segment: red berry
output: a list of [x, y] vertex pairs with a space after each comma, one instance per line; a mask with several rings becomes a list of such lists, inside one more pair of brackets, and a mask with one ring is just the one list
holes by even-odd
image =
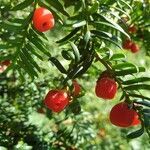
[[76, 80], [73, 80], [73, 88], [74, 86], [73, 91], [73, 96], [78, 96], [81, 91], [81, 87]]
[[105, 99], [112, 99], [114, 98], [117, 91], [117, 83], [112, 79], [108, 77], [103, 77], [105, 78], [102, 78], [98, 80], [95, 88], [95, 92], [98, 98], [99, 97]]
[[136, 33], [137, 31], [136, 25], [135, 27], [134, 25], [130, 27], [129, 26], [128, 31], [131, 33]]
[[60, 112], [69, 104], [69, 100], [67, 92], [63, 90], [52, 90], [48, 92], [45, 98], [44, 102], [46, 106], [54, 112]]
[[127, 40], [124, 41], [122, 47], [125, 49], [130, 49], [132, 44], [132, 41], [127, 39]]
[[11, 63], [10, 60], [6, 60], [0, 63], [0, 73], [4, 72]]
[[44, 32], [53, 28], [55, 23], [54, 18], [52, 14], [48, 9], [41, 7], [40, 7], [36, 9], [33, 16], [33, 24], [36, 29], [40, 32]]
[[132, 127], [133, 126], [140, 124], [142, 122], [139, 120], [139, 116], [137, 112], [132, 123]]
[[109, 118], [110, 118], [111, 123], [117, 126], [122, 127], [128, 127], [139, 124], [141, 122], [138, 119], [138, 115], [136, 111], [132, 109], [129, 108], [127, 103], [123, 102], [122, 102], [120, 103], [119, 103], [112, 108], [110, 114]]
[[134, 53], [138, 52], [139, 50], [139, 46], [137, 44], [133, 43], [132, 42], [131, 48], [131, 52]]
[[3, 66], [9, 66], [11, 62], [9, 61], [11, 60], [6, 60], [1, 63]]

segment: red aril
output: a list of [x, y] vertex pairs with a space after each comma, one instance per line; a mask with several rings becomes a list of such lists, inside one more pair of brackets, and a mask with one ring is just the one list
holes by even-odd
[[41, 7], [40, 7], [36, 9], [33, 16], [33, 24], [35, 28], [36, 29], [40, 32], [44, 32], [53, 28], [55, 23], [54, 18], [52, 14], [48, 9]]
[[110, 118], [111, 123], [117, 126], [122, 127], [128, 127], [139, 124], [141, 122], [138, 119], [138, 115], [136, 111], [133, 109], [131, 109], [129, 108], [127, 103], [123, 102], [117, 104], [111, 109], [109, 118]]
[[65, 109], [65, 107], [69, 104], [69, 100], [68, 93], [66, 91], [62, 90], [52, 90], [48, 92], [45, 98], [44, 102], [46, 106], [54, 112], [60, 112]]
[[76, 80], [73, 80], [73, 96], [78, 96], [81, 91], [81, 87]]
[[102, 78], [101, 78], [97, 81], [95, 89], [95, 92], [98, 98], [99, 97], [105, 99], [112, 99], [114, 98], [117, 91], [117, 83], [115, 82], [116, 81], [108, 77], [104, 77]]

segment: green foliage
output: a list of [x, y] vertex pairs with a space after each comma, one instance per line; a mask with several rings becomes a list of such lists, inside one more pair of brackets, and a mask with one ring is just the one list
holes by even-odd
[[[79, 149], [124, 149], [129, 148], [127, 140], [139, 137], [146, 132], [150, 138], [150, 101], [150, 97], [149, 93], [150, 87], [150, 78], [147, 72], [149, 57], [150, 32], [149, 23], [150, 5], [149, 1], [99, 0], [57, 0], [53, 1], [45, 0], [35, 0], [9, 1], [2, 0], [0, 8], [0, 62], [6, 60], [10, 60], [11, 64], [4, 72], [0, 74], [0, 136], [0, 145], [10, 149], [18, 149], [19, 145], [29, 146], [29, 149]], [[118, 83], [119, 93], [116, 99], [124, 100], [133, 104], [136, 110], [140, 114], [141, 126], [127, 135], [128, 129], [123, 129], [112, 132], [115, 127], [108, 125], [110, 123], [106, 118], [104, 111], [109, 112], [111, 107], [109, 105], [105, 111], [105, 104], [97, 104], [96, 99], [91, 89], [94, 87], [96, 80], [103, 71], [107, 71], [115, 80]], [[71, 93], [72, 89], [72, 80], [77, 78], [82, 84], [82, 93], [77, 97], [73, 97], [71, 103], [65, 111], [59, 114], [55, 114], [43, 106], [43, 100], [47, 90], [57, 88], [67, 88]], [[52, 31], [45, 33], [41, 33], [34, 28], [32, 21], [32, 17], [35, 10], [39, 6], [44, 7], [51, 11], [54, 16], [56, 23], [55, 27]], [[129, 38], [141, 45], [139, 54], [132, 54], [122, 48], [122, 43]], [[137, 32], [134, 34], [128, 32], [128, 28], [133, 25], [137, 27]], [[125, 146], [121, 147], [123, 138]], [[146, 138], [144, 134], [141, 139], [141, 141]], [[38, 109], [42, 109], [43, 114], [38, 114], [42, 112]], [[144, 64], [139, 61], [143, 60]], [[101, 109], [99, 105], [103, 105]]]

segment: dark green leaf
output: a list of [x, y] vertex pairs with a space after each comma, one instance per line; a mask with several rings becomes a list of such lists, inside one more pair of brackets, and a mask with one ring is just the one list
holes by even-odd
[[91, 30], [91, 33], [95, 34], [93, 35], [101, 39], [103, 39], [109, 41], [109, 42], [114, 44], [120, 48], [121, 50], [122, 46], [121, 48], [121, 43], [119, 44], [120, 39], [117, 39], [119, 38], [115, 36], [115, 37], [111, 34], [107, 32], [96, 30]]
[[70, 42], [70, 44], [73, 50], [73, 52], [75, 56], [75, 61], [78, 62], [80, 61], [80, 54], [78, 49], [76, 45], [72, 42]]
[[43, 61], [43, 60], [42, 56], [38, 53], [38, 51], [34, 49], [34, 48], [31, 44], [27, 43], [29, 44], [26, 44], [26, 49], [27, 47], [28, 51], [31, 51], [31, 53], [41, 60]]
[[74, 28], [78, 28], [83, 26], [86, 25], [86, 21], [84, 20], [85, 21], [81, 21], [74, 24], [73, 25], [72, 27]]
[[121, 69], [119, 70], [126, 68], [134, 68], [138, 70], [137, 66], [136, 66], [133, 64], [128, 62], [124, 62], [124, 63], [117, 64], [111, 67], [114, 69]]
[[138, 100], [133, 101], [138, 104], [144, 105], [145, 106], [150, 107], [150, 101], [138, 99]]
[[32, 11], [27, 17], [26, 19], [25, 17], [23, 24], [22, 23], [22, 28], [24, 28], [28, 27], [32, 20], [31, 20], [33, 15]]
[[21, 18], [11, 18], [7, 21], [14, 23], [21, 24], [23, 24], [25, 20], [23, 19], [25, 18], [19, 19]]
[[71, 72], [69, 72], [68, 76], [67, 74], [67, 79], [71, 79], [75, 78], [75, 77], [83, 68], [83, 66], [79, 66], [77, 67], [72, 69]]
[[33, 3], [33, 0], [26, 0], [22, 2], [17, 5], [11, 9], [12, 11], [21, 10], [22, 10], [29, 6]]
[[50, 57], [49, 59], [57, 68], [60, 72], [66, 74], [68, 72], [66, 70], [60, 62], [54, 57]]
[[39, 35], [44, 39], [48, 41], [48, 39], [45, 34], [36, 30], [33, 31], [36, 32], [37, 35]]
[[11, 60], [12, 59], [12, 55], [4, 55], [6, 56], [2, 55], [0, 58], [0, 61], [7, 60]]
[[76, 115], [77, 115], [81, 112], [81, 108], [80, 103], [76, 100], [75, 100], [70, 104], [69, 108], [71, 111], [72, 112]]
[[46, 2], [51, 6], [49, 7], [53, 7], [57, 10], [59, 11], [57, 12], [60, 12], [64, 15], [68, 17], [70, 16], [68, 12], [66, 11], [64, 7], [59, 1], [59, 0], [54, 1], [52, 0], [46, 0]]
[[28, 60], [32, 65], [33, 67], [37, 69], [37, 71], [41, 72], [41, 69], [31, 56], [32, 55], [28, 53], [31, 51], [27, 51], [29, 50], [24, 48], [23, 47], [22, 52], [24, 55], [27, 60], [28, 58]]
[[65, 42], [69, 40], [71, 38], [76, 35], [76, 34], [80, 29], [81, 28], [76, 28], [72, 30], [68, 35], [61, 39], [55, 42], [60, 43]]
[[30, 35], [34, 38], [39, 40], [41, 44], [42, 43], [44, 44], [47, 43], [48, 43], [48, 41], [44, 35], [44, 34], [41, 33], [39, 37], [38, 33], [34, 30], [30, 29], [29, 32]]
[[137, 84], [135, 85], [130, 85], [123, 88], [126, 90], [150, 90], [150, 85], [144, 84]]
[[34, 70], [34, 66], [32, 66], [32, 65], [28, 60], [26, 56], [21, 52], [19, 54], [23, 64], [21, 65], [24, 66], [25, 66], [25, 71], [29, 70], [27, 71], [30, 72], [30, 75], [38, 77], [38, 75], [36, 71]]
[[28, 36], [29, 41], [33, 43], [38, 49], [46, 55], [51, 57], [51, 54], [45, 49], [47, 49], [40, 40], [32, 38], [33, 37]]
[[136, 138], [140, 136], [144, 133], [144, 128], [142, 126], [142, 128], [138, 130], [128, 134], [127, 137], [127, 138], [131, 139]]
[[147, 100], [150, 100], [150, 97], [148, 97], [141, 95], [131, 93], [127, 93], [130, 95], [128, 96], [139, 98]]
[[33, 80], [35, 75], [37, 78], [38, 76], [38, 75], [35, 70], [34, 70], [32, 65], [31, 65], [29, 61], [28, 63], [28, 59], [27, 61], [23, 53], [21, 52], [19, 53], [20, 57], [20, 60], [17, 60], [18, 65], [19, 65], [30, 75]]
[[71, 51], [67, 51], [63, 50], [62, 53], [63, 58], [67, 60], [74, 60], [75, 59], [73, 53]]
[[138, 67], [138, 71], [136, 68], [125, 69], [120, 71], [115, 71], [115, 75], [117, 76], [121, 76], [130, 75], [134, 73], [143, 72], [145, 72], [145, 68], [143, 67]]
[[119, 54], [115, 54], [109, 59], [115, 61], [119, 60], [124, 59], [127, 57], [123, 54], [117, 53]]
[[116, 21], [111, 20], [111, 19], [104, 16], [100, 14], [96, 14], [104, 20], [113, 25], [113, 27], [122, 33], [129, 38], [131, 37], [125, 32], [121, 26], [118, 26], [120, 25], [114, 22]]
[[96, 1], [89, 10], [89, 13], [92, 14], [98, 11], [99, 7], [99, 3]]
[[124, 14], [129, 18], [130, 18], [129, 14], [124, 11], [124, 10], [117, 7], [112, 7], [115, 9], [123, 14]]
[[22, 31], [23, 27], [22, 29], [22, 26], [11, 22], [5, 21], [6, 22], [2, 22], [0, 25], [0, 28], [2, 28], [9, 31], [14, 32], [18, 32]]
[[144, 108], [143, 111], [143, 113], [147, 113], [150, 114], [150, 109]]
[[92, 63], [94, 58], [94, 53], [90, 54], [92, 55], [87, 56], [86, 60], [85, 58], [81, 65], [83, 67], [74, 77], [76, 78], [80, 76], [86, 72], [88, 70]]
[[7, 44], [0, 44], [0, 50], [4, 50], [7, 49], [15, 47], [14, 46]]
[[150, 113], [143, 113], [144, 121], [144, 126], [146, 127], [150, 127]]
[[96, 22], [95, 20], [93, 23], [93, 21], [89, 24], [91, 24], [96, 27], [97, 26], [101, 26], [99, 27], [103, 26], [110, 27], [112, 29], [114, 29], [122, 33], [126, 36], [127, 36], [127, 33], [122, 29], [121, 31], [120, 28], [118, 29], [119, 28], [111, 24], [106, 22], [98, 21]]
[[148, 77], [140, 77], [138, 78], [132, 79], [124, 81], [123, 82], [124, 85], [132, 84], [141, 82], [145, 82], [150, 81], [150, 78]]
[[126, 97], [124, 96], [126, 96], [124, 92], [123, 92], [120, 98], [120, 101]]
[[91, 37], [91, 35], [90, 31], [87, 31], [84, 37], [85, 45], [84, 49], [85, 48], [86, 48], [89, 41]]
[[[26, 72], [27, 73], [29, 74], [32, 79], [34, 79], [34, 75], [32, 74], [28, 68], [21, 60], [17, 60], [17, 63], [19, 67], [22, 67], [19, 69], [23, 68]], [[23, 71], [21, 70], [19, 70], [19, 73]], [[19, 75], [23, 76], [22, 73]]]
[[131, 9], [133, 8], [130, 6], [131, 5], [127, 3], [129, 2], [122, 0], [120, 0], [121, 2], [125, 4], [125, 5]]

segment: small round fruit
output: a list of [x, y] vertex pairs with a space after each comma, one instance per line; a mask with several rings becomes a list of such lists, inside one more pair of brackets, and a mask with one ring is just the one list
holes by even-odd
[[50, 90], [47, 94], [45, 98], [44, 102], [47, 107], [54, 112], [60, 112], [65, 109], [65, 108], [69, 103], [69, 98], [67, 92], [63, 90]]
[[3, 66], [9, 66], [11, 62], [9, 61], [11, 60], [6, 60], [1, 63]]
[[124, 41], [122, 47], [125, 49], [130, 49], [132, 44], [132, 41], [127, 39], [127, 40]]
[[129, 32], [132, 33], [136, 33], [137, 31], [137, 30], [136, 26], [132, 25], [134, 26], [130, 26], [128, 29]]
[[139, 47], [136, 43], [132, 43], [131, 48], [131, 52], [134, 53], [138, 52], [140, 48]]
[[127, 103], [123, 102], [119, 103], [116, 105], [111, 109], [109, 119], [110, 117], [110, 122], [114, 125], [121, 127], [128, 127], [139, 124], [141, 122], [138, 119], [138, 115], [136, 111], [133, 109], [131, 109], [129, 108]]
[[73, 96], [78, 96], [81, 91], [81, 87], [76, 80], [73, 80]]
[[108, 77], [104, 77], [104, 78], [99, 79], [96, 84], [95, 91], [95, 92], [98, 98], [99, 97], [105, 99], [112, 99], [114, 98], [117, 91], [117, 83], [115, 82], [116, 81]]
[[53, 28], [55, 23], [54, 18], [52, 14], [48, 9], [41, 7], [40, 7], [36, 9], [33, 16], [33, 24], [35, 28], [36, 29], [40, 32], [44, 32]]

